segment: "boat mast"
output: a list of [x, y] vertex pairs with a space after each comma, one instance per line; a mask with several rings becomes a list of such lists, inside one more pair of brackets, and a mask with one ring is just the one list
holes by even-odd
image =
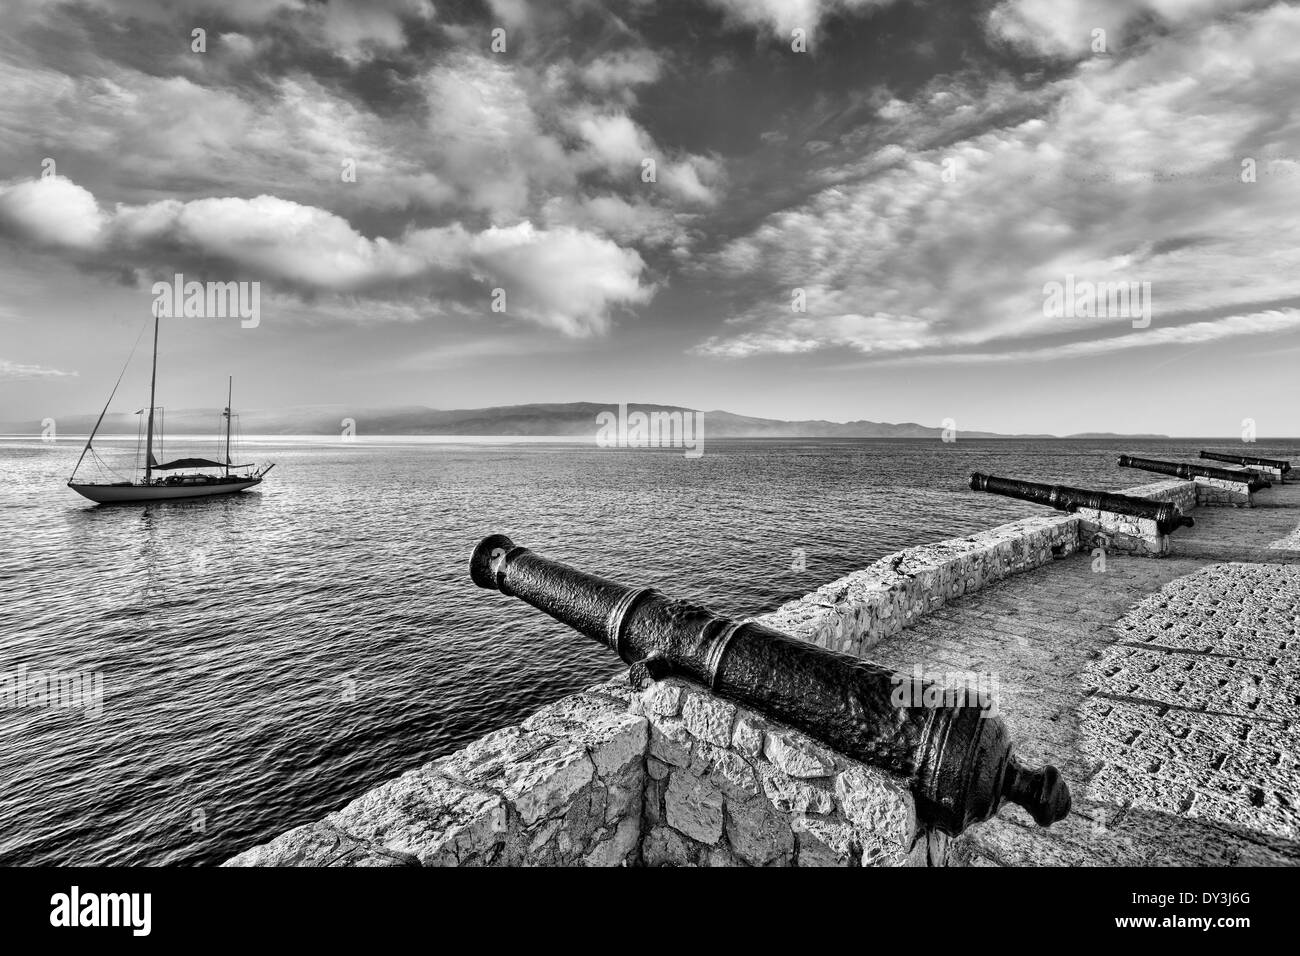
[[146, 465], [145, 483], [150, 483], [153, 462], [152, 445], [154, 426], [154, 413], [156, 382], [157, 352], [159, 317], [157, 308], [155, 308], [155, 321], [153, 355], [151, 378], [150, 402], [147, 432]]
[[230, 458], [230, 445], [232, 418], [232, 410], [233, 376], [228, 376], [228, 403], [225, 410], [227, 426], [226, 433], [225, 464], [225, 476], [229, 478]]

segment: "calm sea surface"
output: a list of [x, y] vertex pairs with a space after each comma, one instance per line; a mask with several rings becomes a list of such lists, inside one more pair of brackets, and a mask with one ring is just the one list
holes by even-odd
[[[970, 470], [1111, 489], [1140, 484], [1149, 476], [1113, 466], [1116, 452], [1190, 458], [1203, 443], [1188, 441], [710, 441], [698, 460], [670, 450], [606, 450], [584, 445], [401, 442], [318, 445], [249, 442], [250, 456], [278, 463], [260, 490], [226, 498], [135, 506], [95, 507], [63, 486], [80, 443], [0, 440], [0, 675], [45, 670], [103, 673], [101, 715], [46, 707], [0, 708], [0, 864], [207, 864], [334, 810], [365, 790], [619, 670], [616, 658], [522, 603], [471, 585], [466, 562], [480, 537], [499, 531], [540, 552], [627, 583], [650, 585], [737, 616], [764, 612], [899, 548], [980, 530], [1044, 509], [966, 490]], [[792, 550], [804, 549], [807, 570], [792, 572]], [[1292, 453], [1260, 443], [1253, 454]]]

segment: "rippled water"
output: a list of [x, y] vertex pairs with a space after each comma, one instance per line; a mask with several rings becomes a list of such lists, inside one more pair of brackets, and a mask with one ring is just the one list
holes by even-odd
[[[95, 507], [63, 486], [80, 447], [74, 442], [1, 441], [0, 672], [50, 670], [103, 672], [103, 712], [98, 716], [46, 707], [0, 708], [0, 864], [211, 863], [331, 811], [382, 780], [459, 747], [621, 667], [607, 652], [516, 601], [469, 583], [466, 561], [479, 538], [504, 531], [522, 545], [625, 582], [651, 585], [735, 615], [759, 614], [901, 547], [971, 532], [1042, 509], [965, 490], [970, 470], [1111, 488], [1143, 483], [1148, 476], [1114, 467], [1115, 452], [1194, 455], [1199, 442], [931, 441], [712, 441], [695, 461], [669, 450], [604, 450], [584, 445], [412, 443], [254, 446], [259, 459], [279, 462], [261, 489], [233, 497], [147, 505]], [[806, 552], [806, 571], [790, 570], [796, 547]]]

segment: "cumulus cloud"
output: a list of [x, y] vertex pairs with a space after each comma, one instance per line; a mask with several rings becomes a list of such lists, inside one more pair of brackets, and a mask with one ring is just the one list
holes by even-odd
[[15, 183], [6, 188], [0, 187], [0, 224], [5, 224], [21, 237], [39, 245], [75, 249], [90, 248], [96, 241], [106, 221], [94, 196], [87, 190], [64, 177], [58, 175]]
[[[1300, 127], [1290, 109], [1300, 91], [1300, 9], [1279, 5], [1232, 21], [1201, 26], [1192, 36], [1154, 38], [1132, 58], [1084, 65], [1036, 92], [1037, 115], [1005, 125], [989, 123], [948, 143], [906, 135], [863, 159], [826, 172], [830, 185], [799, 205], [768, 216], [758, 227], [724, 245], [700, 269], [716, 270], [742, 287], [729, 329], [699, 346], [706, 353], [737, 356], [839, 347], [874, 354], [977, 347], [1082, 331], [1107, 339], [1128, 324], [1126, 316], [1046, 316], [1043, 285], [1052, 281], [1151, 282], [1154, 328], [1185, 325], [1197, 312], [1252, 314], [1251, 307], [1300, 297], [1300, 222], [1292, 215], [1294, 185], [1275, 172], [1300, 153]], [[925, 103], [894, 107], [891, 120], [905, 126], [913, 115], [929, 130]], [[807, 313], [790, 312], [794, 288], [806, 290]], [[1242, 162], [1258, 160], [1258, 182], [1242, 182]], [[1245, 326], [1225, 319], [1220, 325], [1225, 336]], [[973, 112], [996, 119], [1000, 110], [986, 106]], [[1136, 334], [1109, 348], [1145, 341]]]
[[435, 258], [462, 249], [467, 263], [507, 289], [520, 290], [515, 299], [527, 316], [575, 337], [607, 329], [609, 308], [615, 304], [640, 304], [648, 301], [654, 290], [640, 281], [643, 263], [639, 254], [586, 232], [564, 226], [544, 233], [526, 222], [506, 229], [493, 228], [469, 237], [455, 231], [431, 230], [413, 235], [410, 240], [416, 246], [430, 245]]
[[593, 111], [578, 115], [575, 126], [588, 145], [596, 162], [614, 171], [622, 171], [626, 168], [639, 165], [644, 159], [651, 156], [654, 150], [647, 135], [631, 118], [622, 113], [597, 114]]
[[251, 198], [208, 198], [190, 201], [166, 200], [139, 206], [119, 205], [111, 214], [103, 212], [89, 192], [62, 177], [11, 184], [0, 189], [0, 231], [20, 241], [52, 246], [78, 253], [81, 263], [108, 269], [133, 268], [150, 281], [187, 266], [277, 282], [306, 293], [367, 293], [383, 299], [419, 280], [469, 279], [482, 288], [505, 288], [508, 314], [578, 337], [607, 330], [612, 308], [647, 302], [655, 290], [641, 280], [645, 265], [639, 254], [608, 239], [570, 226], [538, 230], [530, 222], [473, 232], [460, 225], [412, 229], [395, 239], [365, 237], [343, 218], [325, 210], [266, 195]]
[[671, 196], [689, 203], [711, 204], [717, 200], [716, 186], [722, 179], [722, 165], [713, 158], [684, 153], [675, 158], [657, 147], [647, 132], [623, 111], [600, 112], [583, 108], [572, 113], [570, 123], [585, 142], [590, 166], [604, 170], [627, 181], [641, 182], [636, 174], [647, 160], [654, 160], [655, 183], [662, 184]]

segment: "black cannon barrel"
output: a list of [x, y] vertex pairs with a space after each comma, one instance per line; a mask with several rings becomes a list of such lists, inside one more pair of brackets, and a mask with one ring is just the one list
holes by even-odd
[[1155, 521], [1159, 532], [1166, 535], [1182, 526], [1194, 526], [1194, 518], [1184, 515], [1171, 503], [1133, 496], [1055, 485], [1051, 485], [986, 475], [975, 471], [970, 477], [971, 490], [984, 491], [1050, 506], [1058, 510], [1073, 512], [1081, 508], [1096, 509]]
[[1199, 454], [1202, 459], [1238, 464], [1248, 466], [1254, 465], [1270, 467], [1278, 470], [1284, 474], [1290, 472], [1292, 468], [1291, 462], [1285, 460], [1239, 455], [1201, 450]]
[[1271, 483], [1263, 479], [1256, 473], [1245, 474], [1217, 467], [1187, 463], [1172, 462], [1122, 455], [1117, 458], [1118, 466], [1138, 469], [1178, 477], [1189, 481], [1197, 477], [1245, 483], [1251, 492], [1271, 487]]
[[[842, 754], [908, 778], [923, 821], [952, 835], [994, 815], [1005, 800], [1024, 806], [1041, 826], [1063, 819], [1070, 809], [1070, 792], [1055, 767], [1030, 769], [1014, 756], [1009, 733], [1003, 721], [975, 702], [950, 703], [940, 688], [896, 671], [802, 641], [760, 624], [727, 620], [696, 604], [671, 599], [650, 588], [628, 587], [540, 556], [500, 535], [491, 535], [476, 547], [469, 566], [474, 583], [521, 599], [614, 651], [631, 669], [634, 683], [674, 675], [702, 684], [716, 694], [798, 729]], [[939, 693], [926, 696], [926, 686]]]

